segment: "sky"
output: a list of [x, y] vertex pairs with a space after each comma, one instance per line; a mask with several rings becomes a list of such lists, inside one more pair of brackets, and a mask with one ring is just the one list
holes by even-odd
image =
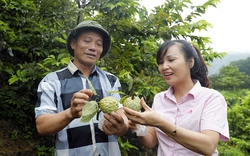
[[[201, 35], [210, 37], [212, 42], [211, 46], [215, 51], [222, 52], [246, 52], [246, 51], [250, 53], [250, 0], [221, 0], [219, 4], [218, 4], [216, 8], [210, 6], [209, 8], [202, 18], [213, 25], [213, 28], [207, 29], [209, 30], [205, 32], [201, 32]], [[154, 0], [152, 5], [152, 0], [142, 0], [141, 4], [146, 7], [149, 11], [156, 6], [163, 4], [166, 0]], [[190, 0], [195, 4], [199, 5], [205, 2], [207, 0]]]

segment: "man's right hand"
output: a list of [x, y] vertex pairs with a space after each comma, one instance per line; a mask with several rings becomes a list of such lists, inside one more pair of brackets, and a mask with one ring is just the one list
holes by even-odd
[[90, 98], [93, 94], [93, 92], [89, 89], [83, 89], [79, 91], [74, 94], [73, 95], [72, 99], [71, 100], [71, 104], [70, 111], [72, 118], [73, 119], [78, 118], [82, 116], [82, 110], [84, 106], [89, 100]]

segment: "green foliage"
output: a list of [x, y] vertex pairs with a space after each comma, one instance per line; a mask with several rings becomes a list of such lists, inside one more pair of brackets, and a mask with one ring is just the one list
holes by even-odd
[[[109, 9], [103, 12], [102, 11], [94, 18], [97, 20], [104, 21], [112, 18], [112, 24], [109, 23], [105, 26], [106, 22], [103, 22], [105, 27], [110, 31], [113, 43], [111, 51], [104, 59], [100, 61], [98, 65], [102, 67], [106, 70], [116, 74], [120, 79], [122, 84], [123, 92], [130, 94], [136, 91], [139, 95], [144, 96], [147, 103], [151, 105], [153, 97], [155, 93], [166, 89], [166, 85], [159, 75], [156, 63], [155, 57], [159, 44], [160, 44], [167, 39], [176, 38], [185, 38], [192, 41], [195, 44], [202, 50], [204, 58], [208, 61], [214, 58], [223, 56], [223, 54], [212, 52], [212, 48], [206, 47], [206, 43], [210, 43], [210, 39], [207, 37], [202, 37], [194, 35], [189, 35], [198, 30], [205, 30], [212, 25], [203, 20], [195, 22], [189, 19], [194, 19], [203, 14], [202, 10], [205, 11], [209, 5], [213, 6], [219, 1], [208, 1], [204, 7], [200, 6], [199, 7], [191, 6], [189, 1], [172, 1], [168, 1], [163, 5], [155, 8], [152, 14], [148, 15], [147, 11], [143, 8], [134, 9], [134, 13], [129, 12], [131, 16], [129, 18], [125, 15], [121, 17], [116, 14], [117, 5], [121, 6], [119, 2], [110, 5]], [[184, 16], [179, 13], [186, 9], [191, 9], [190, 15]], [[143, 12], [144, 16], [140, 15], [140, 20], [136, 19], [134, 15], [135, 13], [139, 14]]]
[[224, 96], [228, 104], [228, 118], [230, 133], [230, 141], [226, 143], [220, 142], [219, 151], [220, 151], [220, 155], [224, 155], [226, 156], [230, 155], [234, 156], [243, 155], [243, 156], [247, 155], [250, 151], [250, 144], [248, 140], [250, 139], [250, 108], [250, 94], [249, 90], [240, 90], [238, 91], [223, 91], [221, 92]]
[[249, 90], [249, 86], [247, 85], [249, 81], [250, 77], [244, 73], [240, 72], [238, 68], [234, 66], [230, 65], [226, 66], [223, 66], [220, 70], [219, 74], [215, 74], [210, 76], [210, 78], [212, 82], [212, 87], [216, 89], [223, 90], [235, 90], [241, 88], [248, 88]]
[[35, 62], [30, 63], [18, 64], [20, 68], [16, 72], [16, 74], [13, 74], [11, 78], [9, 79], [9, 83], [10, 85], [18, 81], [19, 81], [27, 85], [28, 89], [30, 89], [34, 82], [34, 80], [36, 80], [39, 75], [39, 68], [37, 67]]
[[219, 143], [219, 148], [218, 148], [220, 152], [219, 151], [220, 155], [221, 156], [245, 156], [249, 155], [250, 148], [250, 144], [249, 141], [247, 141], [233, 137], [231, 137], [230, 141], [226, 142], [228, 143], [222, 142]]
[[11, 135], [11, 139], [15, 140], [18, 139], [18, 131], [17, 130], [13, 130]]
[[213, 75], [209, 78], [212, 80], [212, 87], [220, 90], [224, 90], [220, 92], [224, 95], [228, 105], [228, 118], [230, 133], [230, 141], [226, 143], [221, 142], [219, 147], [220, 155], [231, 156], [241, 155], [244, 156], [249, 154], [250, 148], [250, 144], [248, 140], [250, 140], [250, 123], [249, 125], [250, 117], [250, 94], [249, 89], [242, 89], [247, 87], [245, 83], [250, 77], [244, 73], [240, 72], [237, 67], [230, 65], [222, 67], [219, 74]]
[[27, 123], [34, 114], [33, 111], [33, 107], [30, 103], [31, 97], [34, 94], [30, 91], [25, 90], [21, 90], [21, 87], [2, 87], [4, 88], [0, 88], [0, 98], [1, 100], [0, 111], [1, 109], [0, 114], [1, 118], [3, 118], [8, 119], [8, 118], [12, 119], [16, 119], [16, 123], [23, 124]]
[[230, 64], [230, 65], [238, 67], [239, 71], [244, 73], [248, 75], [249, 77], [250, 75], [250, 57], [249, 57], [245, 59], [241, 59], [237, 61], [232, 61]]
[[25, 139], [32, 138], [33, 132], [34, 132], [33, 127], [29, 126], [30, 125], [25, 125], [23, 129], [23, 130], [25, 133], [24, 137]]
[[47, 75], [49, 73], [57, 70], [64, 67], [69, 63], [70, 59], [70, 57], [68, 53], [61, 53], [63, 54], [59, 54], [57, 57], [54, 55], [50, 55], [46, 58], [40, 63], [37, 63], [37, 65], [40, 69], [44, 71], [42, 75], [43, 76]]
[[224, 142], [220, 141], [219, 144], [218, 148], [219, 154], [221, 156], [246, 156], [246, 152], [245, 154], [243, 151], [242, 152], [240, 148], [236, 148], [233, 144], [234, 141], [231, 141], [235, 139], [231, 137], [231, 140], [228, 142]]
[[232, 106], [237, 104], [242, 103], [243, 99], [248, 95], [248, 90], [244, 89], [240, 89], [235, 91], [228, 90], [230, 91], [223, 90], [225, 91], [220, 91], [224, 96], [226, 100], [228, 107], [230, 107], [231, 109]]
[[36, 152], [37, 150], [36, 155], [39, 156], [53, 156], [54, 154], [54, 147], [50, 147], [42, 146], [37, 145], [36, 148]]
[[250, 140], [250, 102], [250, 92], [246, 93], [249, 95], [245, 96], [242, 102], [234, 105], [230, 108], [228, 110], [229, 121], [231, 129], [230, 131], [232, 136], [235, 137], [245, 140]]
[[[165, 3], [153, 9], [151, 14], [140, 4], [140, 0], [104, 0], [76, 1], [56, 0], [52, 1], [8, 0], [0, 0], [0, 74], [0, 80], [2, 85], [0, 87], [0, 100], [1, 98], [0, 113], [1, 117], [12, 118], [20, 124], [29, 123], [34, 123], [34, 108], [36, 100], [36, 92], [37, 86], [44, 75], [66, 66], [70, 59], [65, 44], [68, 32], [72, 28], [82, 19], [93, 19], [101, 23], [110, 32], [112, 39], [112, 47], [109, 54], [98, 62], [98, 66], [118, 76], [121, 82], [123, 92], [129, 95], [136, 92], [145, 99], [148, 105], [151, 105], [155, 94], [166, 89], [167, 87], [165, 82], [159, 74], [155, 58], [156, 52], [160, 44], [167, 39], [184, 38], [193, 43], [200, 49], [204, 58], [208, 62], [216, 58], [224, 57], [224, 53], [215, 52], [212, 47], [206, 47], [211, 42], [209, 37], [196, 35], [198, 31], [206, 30], [213, 25], [203, 20], [195, 21], [196, 18], [202, 16], [209, 7], [216, 7], [220, 0], [208, 0], [203, 4], [199, 6], [195, 6], [188, 0], [166, 0]], [[42, 146], [37, 146], [37, 155], [52, 155], [53, 148]], [[125, 152], [133, 147], [126, 142], [121, 144]], [[189, 10], [188, 14], [183, 14], [184, 10]], [[11, 55], [8, 49], [12, 50], [13, 55]], [[30, 131], [28, 127], [26, 130]]]
[[128, 156], [128, 153], [126, 153], [132, 149], [134, 149], [138, 150], [139, 149], [135, 146], [131, 144], [130, 144], [128, 140], [125, 142], [122, 141], [121, 137], [118, 137], [118, 141], [122, 156]]

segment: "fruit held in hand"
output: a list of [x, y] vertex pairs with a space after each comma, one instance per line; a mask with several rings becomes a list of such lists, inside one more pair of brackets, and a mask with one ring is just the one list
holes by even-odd
[[123, 106], [126, 107], [127, 107], [136, 111], [139, 111], [141, 109], [140, 98], [137, 96], [129, 96], [131, 97], [127, 97], [123, 102]]
[[101, 110], [105, 113], [109, 114], [114, 111], [114, 112], [117, 111], [119, 103], [117, 99], [111, 96], [107, 96], [109, 97], [102, 98], [99, 102], [99, 106]]

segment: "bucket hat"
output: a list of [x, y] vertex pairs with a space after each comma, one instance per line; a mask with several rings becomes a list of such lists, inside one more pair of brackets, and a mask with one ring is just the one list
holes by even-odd
[[100, 57], [101, 58], [105, 56], [109, 51], [111, 47], [111, 39], [110, 35], [107, 30], [103, 28], [100, 24], [95, 21], [89, 20], [85, 21], [84, 21], [78, 24], [75, 28], [71, 30], [67, 38], [66, 44], [68, 52], [69, 52], [71, 56], [74, 56], [74, 51], [71, 47], [71, 45], [70, 45], [73, 38], [75, 38], [76, 34], [80, 32], [85, 29], [87, 30], [89, 29], [96, 30], [102, 34], [103, 38], [103, 51]]

